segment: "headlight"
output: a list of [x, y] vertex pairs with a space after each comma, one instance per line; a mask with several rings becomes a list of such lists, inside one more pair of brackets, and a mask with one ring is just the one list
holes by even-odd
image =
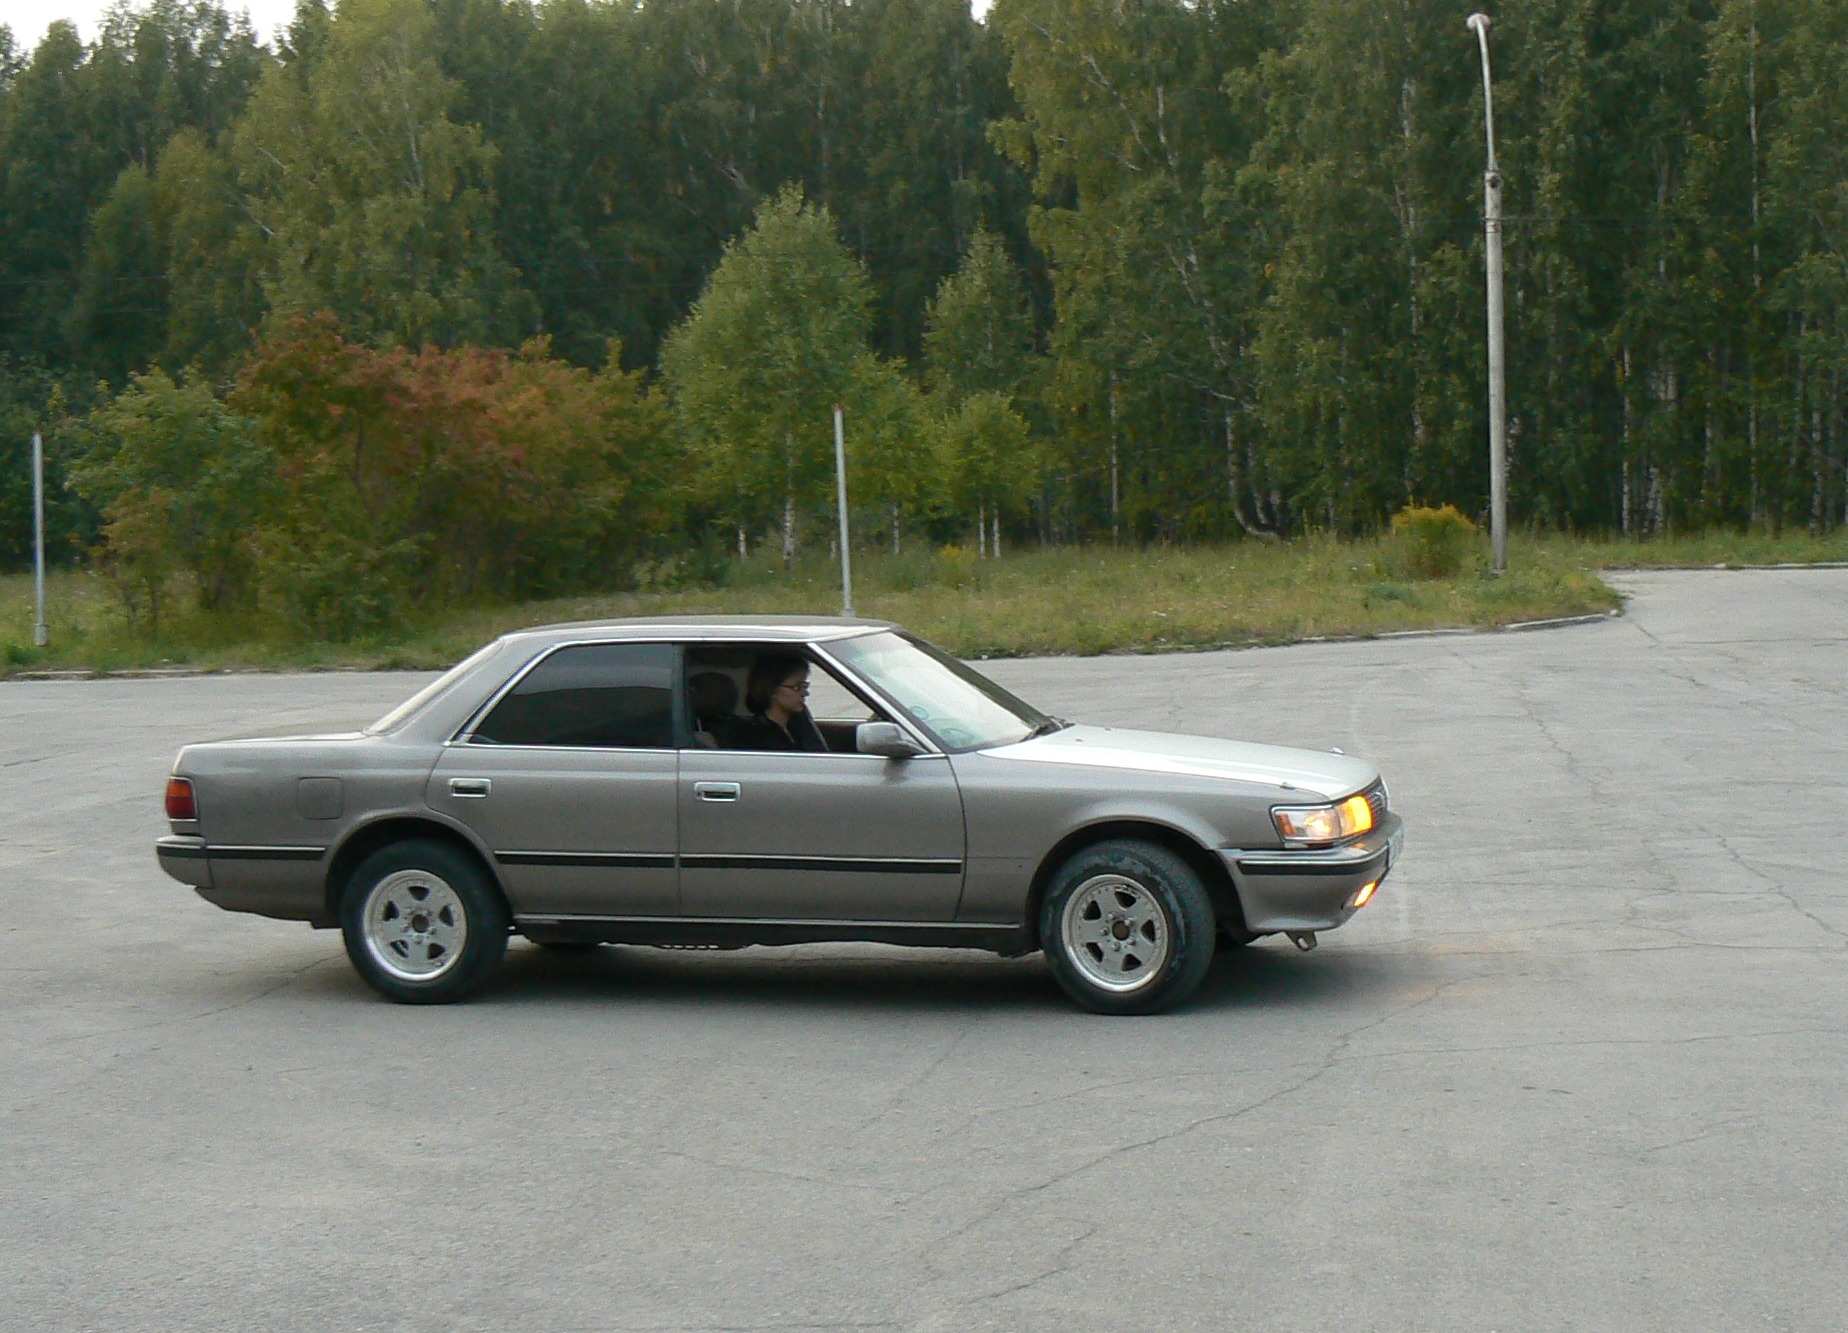
[[1329, 844], [1370, 831], [1373, 827], [1372, 808], [1364, 796], [1356, 795], [1340, 803], [1306, 807], [1284, 807], [1272, 809], [1273, 820], [1281, 837], [1288, 843], [1305, 844]]

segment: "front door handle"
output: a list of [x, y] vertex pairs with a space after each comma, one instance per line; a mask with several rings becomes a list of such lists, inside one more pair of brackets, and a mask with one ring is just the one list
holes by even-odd
[[465, 798], [485, 798], [491, 793], [491, 780], [487, 778], [450, 778], [449, 783], [449, 790], [452, 797]]
[[739, 799], [741, 787], [737, 782], [695, 782], [694, 787], [695, 793], [700, 800], [715, 802], [733, 802]]

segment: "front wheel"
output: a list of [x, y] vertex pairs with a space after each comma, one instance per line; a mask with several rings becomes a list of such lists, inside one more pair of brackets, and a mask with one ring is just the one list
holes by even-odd
[[1099, 1013], [1123, 1015], [1154, 1013], [1182, 1002], [1202, 983], [1213, 958], [1217, 935], [1211, 902], [1196, 872], [1179, 856], [1158, 844], [1114, 839], [1079, 850], [1054, 875], [1040, 915], [1040, 942], [1056, 980], [1076, 1002]]
[[361, 977], [386, 998], [401, 1003], [450, 1003], [477, 989], [499, 963], [507, 948], [508, 914], [499, 893], [473, 859], [456, 847], [431, 839], [409, 839], [381, 848], [357, 868], [342, 898], [341, 921], [347, 954]]

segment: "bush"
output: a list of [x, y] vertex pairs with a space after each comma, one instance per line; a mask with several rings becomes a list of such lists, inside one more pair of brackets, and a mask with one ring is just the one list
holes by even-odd
[[977, 553], [966, 547], [954, 544], [942, 547], [936, 557], [938, 583], [955, 588], [967, 588], [975, 582], [977, 573]]
[[1407, 507], [1393, 517], [1389, 545], [1389, 561], [1402, 578], [1431, 579], [1452, 577], [1461, 572], [1477, 554], [1478, 527], [1451, 505], [1447, 504], [1439, 508]]

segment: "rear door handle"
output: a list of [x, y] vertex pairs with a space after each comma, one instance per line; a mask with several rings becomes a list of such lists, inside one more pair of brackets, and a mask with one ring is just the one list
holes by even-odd
[[491, 780], [486, 778], [450, 778], [449, 783], [449, 791], [452, 796], [460, 798], [485, 798], [491, 793]]
[[700, 800], [715, 802], [733, 802], [739, 799], [741, 787], [737, 782], [695, 782], [694, 787], [695, 793]]

